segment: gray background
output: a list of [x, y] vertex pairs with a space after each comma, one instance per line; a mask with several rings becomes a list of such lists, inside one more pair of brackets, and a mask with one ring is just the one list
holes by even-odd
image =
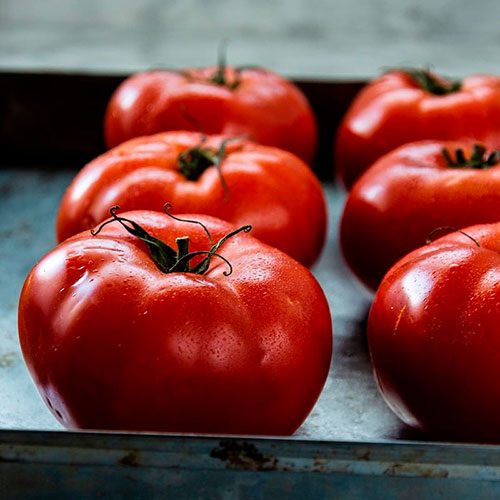
[[217, 43], [226, 36], [232, 41], [229, 51], [230, 61], [239, 64], [257, 64], [268, 67], [289, 76], [328, 79], [369, 78], [388, 66], [409, 65], [429, 65], [450, 76], [460, 76], [475, 72], [500, 72], [500, 2], [493, 0], [254, 0], [145, 0], [137, 1], [111, 0], [0, 0], [0, 69], [78, 71], [109, 73], [126, 73], [159, 66], [177, 67], [208, 64], [214, 60]]

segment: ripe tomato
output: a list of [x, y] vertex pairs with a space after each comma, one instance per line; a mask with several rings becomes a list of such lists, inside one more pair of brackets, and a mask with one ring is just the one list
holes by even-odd
[[317, 259], [323, 245], [326, 229], [326, 207], [321, 185], [307, 165], [290, 153], [244, 140], [227, 139], [222, 136], [209, 137], [204, 142], [201, 134], [193, 132], [169, 132], [132, 140], [102, 155], [87, 165], [75, 178], [64, 195], [57, 218], [57, 237], [60, 242], [74, 234], [92, 227], [107, 218], [110, 205], [120, 205], [123, 210], [147, 209], [161, 211], [165, 202], [171, 202], [177, 212], [203, 213], [227, 220], [237, 225], [249, 223], [254, 226], [253, 235], [265, 242], [284, 251], [308, 267]]
[[342, 249], [347, 262], [356, 275], [370, 288], [375, 289], [384, 275], [395, 262], [412, 250], [424, 244], [429, 233], [437, 227], [446, 225], [459, 228], [478, 223], [496, 222], [500, 220], [500, 151], [488, 151], [480, 145], [474, 145], [469, 142], [423, 141], [405, 145], [384, 156], [359, 178], [349, 194], [345, 205], [340, 228], [340, 237]]
[[306, 97], [293, 83], [267, 70], [256, 68], [239, 68], [221, 66], [179, 71], [151, 71], [137, 74], [125, 80], [114, 93], [108, 105], [104, 124], [106, 144], [110, 148], [132, 138], [172, 130], [194, 130], [208, 134], [245, 135], [262, 144], [276, 147], [292, 152], [309, 164], [313, 161], [317, 144], [317, 128], [314, 116]]
[[470, 226], [464, 232], [475, 239], [480, 246], [461, 234], [450, 234], [414, 251], [397, 263], [385, 276], [377, 292], [368, 320], [368, 340], [376, 379], [383, 397], [394, 412], [407, 424], [441, 438], [487, 441], [500, 441], [500, 361], [500, 223]]
[[[214, 245], [201, 225], [173, 219], [159, 212], [135, 211], [114, 217], [96, 236], [83, 232], [63, 242], [40, 261], [28, 276], [21, 294], [19, 309], [19, 335], [25, 361], [44, 400], [54, 415], [66, 426], [72, 428], [244, 434], [291, 434], [303, 421], [315, 403], [328, 374], [332, 344], [329, 308], [322, 290], [310, 272], [285, 254], [248, 235], [234, 233], [221, 245], [219, 240], [236, 229], [232, 224], [208, 216], [188, 215], [182, 217], [202, 222], [218, 245]], [[199, 260], [208, 254], [208, 271]]]
[[492, 145], [499, 145], [500, 128], [497, 124], [500, 111], [500, 77], [484, 75], [475, 75], [465, 78], [460, 82], [450, 82], [428, 71], [408, 70], [398, 70], [389, 72], [374, 80], [357, 96], [340, 125], [336, 143], [336, 168], [348, 189], [362, 172], [381, 156], [402, 144], [423, 139], [458, 140], [470, 138]]

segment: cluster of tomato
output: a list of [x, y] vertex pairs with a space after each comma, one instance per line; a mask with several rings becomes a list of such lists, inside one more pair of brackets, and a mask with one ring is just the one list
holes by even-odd
[[[325, 295], [307, 267], [314, 263], [322, 249], [326, 228], [326, 206], [321, 186], [310, 168], [317, 142], [316, 122], [306, 99], [292, 83], [265, 69], [227, 66], [223, 63], [216, 67], [181, 71], [154, 71], [129, 77], [114, 93], [105, 116], [105, 138], [110, 150], [84, 167], [65, 192], [57, 218], [58, 246], [38, 263], [27, 278], [19, 305], [19, 333], [25, 359], [45, 402], [57, 418], [67, 427], [245, 434], [291, 434], [303, 422], [320, 394], [329, 370], [332, 347], [331, 317]], [[377, 291], [368, 322], [368, 339], [377, 382], [388, 405], [407, 423], [439, 437], [499, 440], [500, 381], [500, 152], [491, 148], [500, 144], [500, 78], [477, 76], [453, 83], [426, 71], [396, 70], [373, 81], [359, 94], [338, 129], [335, 164], [349, 191], [340, 227], [342, 249], [352, 271], [369, 287]], [[443, 226], [463, 228], [473, 223], [491, 223], [453, 233], [422, 247], [431, 232]]]
[[221, 63], [218, 67], [181, 71], [154, 71], [129, 77], [114, 93], [105, 116], [105, 138], [110, 150], [85, 166], [68, 187], [58, 211], [56, 233], [60, 244], [36, 265], [25, 282], [19, 305], [19, 335], [25, 361], [47, 406], [63, 425], [72, 428], [239, 434], [291, 434], [301, 425], [317, 400], [328, 374], [332, 349], [331, 315], [324, 293], [308, 268], [317, 258], [325, 241], [326, 207], [321, 185], [306, 162], [311, 162], [316, 149], [317, 133], [315, 119], [307, 100], [295, 85], [271, 72], [257, 68], [231, 68]]
[[[380, 391], [389, 406], [404, 422], [439, 438], [499, 441], [500, 399], [500, 151], [494, 148], [500, 146], [500, 77], [477, 75], [453, 82], [427, 71], [398, 70], [389, 72], [372, 82], [358, 95], [341, 124], [337, 137], [336, 162], [340, 175], [349, 191], [341, 222], [340, 233], [343, 253], [352, 270], [367, 287], [377, 291], [369, 316], [367, 334], [374, 371]], [[455, 232], [431, 242], [434, 236], [445, 230]]]

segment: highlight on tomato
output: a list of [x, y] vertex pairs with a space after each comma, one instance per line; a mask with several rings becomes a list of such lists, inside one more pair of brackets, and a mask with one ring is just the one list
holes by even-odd
[[404, 145], [382, 157], [367, 171], [355, 183], [347, 198], [340, 225], [340, 242], [345, 259], [351, 269], [364, 284], [375, 290], [390, 267], [406, 254], [424, 244], [429, 233], [438, 226], [465, 227], [474, 224], [500, 221], [500, 151], [469, 141], [421, 141]]
[[350, 188], [358, 177], [379, 158], [402, 144], [426, 139], [447, 140], [473, 139], [493, 147], [500, 145], [500, 128], [497, 123], [500, 112], [500, 77], [489, 75], [472, 75], [460, 80], [445, 79], [432, 71], [409, 68], [388, 71], [368, 84], [353, 101], [338, 130], [335, 151], [336, 169], [346, 187]]
[[120, 205], [125, 211], [140, 209], [162, 211], [165, 200], [170, 200], [177, 213], [189, 212], [211, 215], [228, 221], [236, 225], [252, 224], [254, 236], [288, 254], [306, 266], [311, 266], [319, 255], [324, 244], [326, 229], [326, 204], [321, 185], [310, 168], [301, 160], [289, 152], [261, 145], [240, 137], [208, 136], [195, 132], [165, 132], [131, 140], [101, 155], [83, 168], [66, 191], [58, 211], [56, 232], [59, 243], [72, 235], [91, 228], [108, 217], [109, 206]]
[[112, 217], [91, 232], [85, 231], [67, 239], [39, 261], [26, 279], [19, 302], [19, 336], [24, 358], [42, 398], [56, 418], [67, 428], [236, 434], [289, 435], [299, 427], [313, 407], [328, 376], [332, 347], [331, 315], [322, 289], [309, 271], [287, 255], [249, 235], [250, 225], [237, 226], [207, 215], [172, 215], [167, 205], [164, 213], [148, 211], [118, 212], [118, 206], [111, 210]]
[[317, 127], [314, 115], [306, 97], [294, 83], [266, 69], [255, 66], [227, 66], [225, 62], [224, 46], [222, 44], [218, 66], [177, 70], [156, 70], [139, 73], [128, 78], [119, 86], [110, 99], [105, 116], [104, 129], [108, 149], [132, 138], [165, 131], [186, 130], [202, 132], [206, 134], [247, 135], [259, 143], [292, 152], [309, 164], [313, 162], [317, 145]]
[[492, 224], [476, 225], [445, 236], [412, 252], [394, 265], [384, 278], [377, 292], [368, 320], [368, 340], [375, 376], [382, 396], [393, 411], [407, 424], [427, 433], [434, 439], [452, 439], [499, 443], [500, 394], [500, 222]]

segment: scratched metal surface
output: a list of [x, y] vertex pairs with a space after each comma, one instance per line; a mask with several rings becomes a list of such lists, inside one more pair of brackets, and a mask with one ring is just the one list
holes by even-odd
[[205, 437], [160, 436], [124, 434], [80, 434], [55, 432], [43, 433], [0, 431], [0, 488], [2, 500], [70, 498], [87, 499], [101, 498], [112, 499], [132, 498], [163, 499], [168, 498], [264, 500], [268, 498], [329, 498], [354, 500], [445, 499], [475, 500], [500, 498], [500, 447], [490, 446], [396, 442], [388, 443], [371, 443], [279, 440], [271, 439], [225, 439]]
[[18, 346], [16, 323], [17, 300], [25, 277], [38, 258], [54, 245], [53, 229], [57, 204], [76, 169], [51, 170], [19, 168], [0, 169], [0, 364], [0, 495], [1, 499], [100, 498], [203, 498], [214, 499], [317, 498], [380, 499], [500, 499], [500, 446], [435, 443], [426, 443], [397, 420], [387, 408], [377, 392], [372, 376], [364, 335], [364, 326], [370, 298], [356, 285], [342, 261], [335, 237], [344, 194], [332, 186], [326, 186], [330, 216], [329, 240], [322, 257], [314, 270], [328, 297], [333, 315], [334, 341], [333, 363], [326, 387], [308, 419], [291, 439], [225, 438], [220, 437], [74, 432], [65, 431], [51, 415], [38, 395], [24, 366]]
[[[0, 304], [0, 429], [47, 430], [64, 430], [52, 416], [38, 395], [24, 365], [17, 340], [17, 302], [25, 277], [32, 267], [54, 244], [54, 226], [56, 211], [63, 192], [75, 173], [75, 169], [48, 170], [32, 168], [5, 168], [0, 171]], [[364, 338], [364, 323], [369, 305], [369, 299], [353, 280], [342, 261], [337, 244], [336, 229], [343, 200], [342, 190], [326, 185], [329, 204], [330, 225], [328, 243], [314, 271], [328, 297], [333, 315], [334, 341], [333, 361], [329, 378], [320, 399], [309, 417], [294, 437], [298, 439], [331, 440], [367, 440], [411, 437], [411, 432], [394, 417], [378, 394], [373, 380]]]

